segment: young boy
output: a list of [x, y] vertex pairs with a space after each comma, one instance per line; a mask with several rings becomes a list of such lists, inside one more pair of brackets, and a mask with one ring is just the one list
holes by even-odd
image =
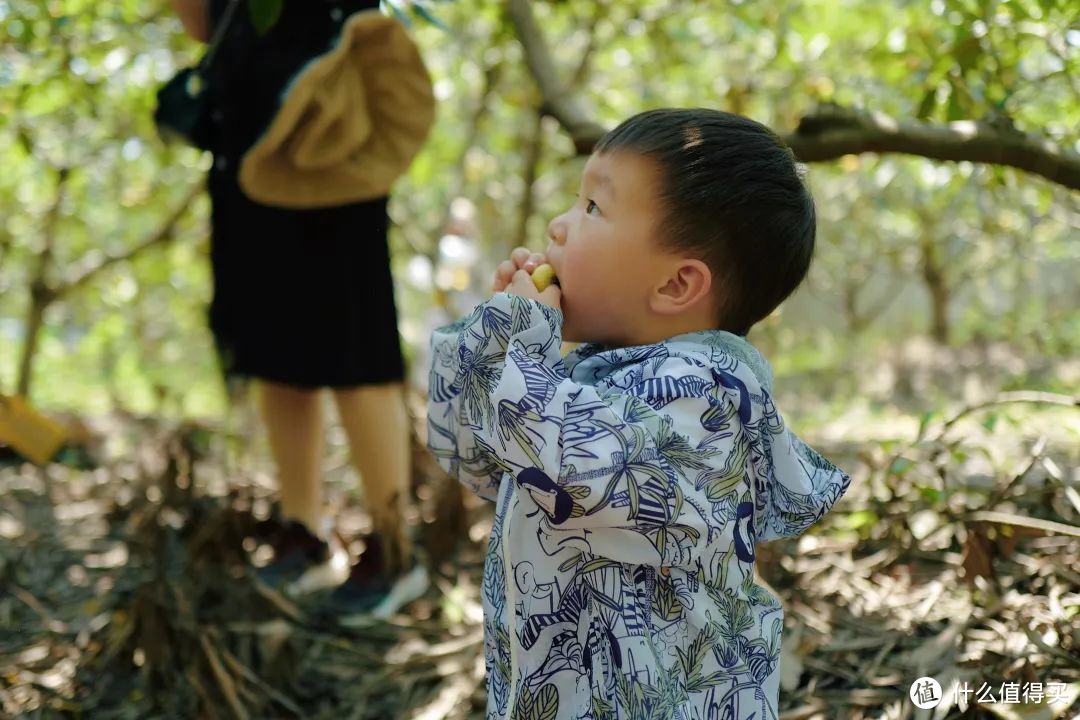
[[[429, 446], [444, 468], [497, 507], [482, 581], [489, 719], [644, 718], [768, 720], [777, 718], [782, 605], [754, 581], [755, 543], [802, 533], [832, 507], [848, 487], [849, 478], [787, 430], [773, 403], [770, 367], [743, 336], [799, 286], [811, 262], [816, 212], [791, 153], [767, 127], [720, 111], [664, 109], [638, 114], [601, 138], [586, 166], [577, 203], [550, 223], [546, 257], [519, 248], [496, 272], [494, 295], [463, 320], [435, 332], [429, 401]], [[539, 293], [530, 278], [540, 261], [552, 264], [559, 282]], [[562, 340], [588, 343], [560, 358]]]

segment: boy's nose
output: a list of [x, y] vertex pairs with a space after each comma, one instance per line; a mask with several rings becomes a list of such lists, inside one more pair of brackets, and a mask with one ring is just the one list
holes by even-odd
[[548, 234], [550, 239], [554, 244], [559, 245], [564, 244], [566, 236], [566, 225], [564, 215], [559, 215], [550, 221], [548, 227]]

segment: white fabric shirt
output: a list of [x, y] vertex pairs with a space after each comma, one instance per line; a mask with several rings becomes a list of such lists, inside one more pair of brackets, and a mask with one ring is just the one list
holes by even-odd
[[756, 543], [803, 532], [827, 512], [847, 489], [850, 478], [787, 430], [772, 401], [769, 365], [745, 339], [722, 331], [691, 332], [654, 345], [610, 349], [588, 344], [560, 357], [562, 312], [527, 299], [500, 293], [476, 307], [469, 317], [434, 332], [429, 382], [428, 445], [444, 469], [497, 507], [482, 580], [489, 719], [529, 720], [643, 718], [768, 720], [777, 718], [782, 609], [777, 599], [753, 581]]

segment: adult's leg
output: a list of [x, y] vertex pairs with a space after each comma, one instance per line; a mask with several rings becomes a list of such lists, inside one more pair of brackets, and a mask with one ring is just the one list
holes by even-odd
[[261, 415], [267, 431], [272, 454], [278, 471], [282, 514], [286, 519], [299, 521], [313, 533], [318, 534], [322, 531], [323, 502], [321, 468], [323, 452], [323, 427], [319, 391], [267, 381], [259, 381], [259, 390]]
[[333, 392], [343, 426], [347, 434], [353, 461], [361, 475], [367, 507], [372, 517], [374, 529], [381, 539], [388, 571], [392, 576], [405, 569], [412, 553], [412, 549], [404, 518], [404, 514], [411, 475], [410, 427], [402, 383], [394, 382], [346, 389], [336, 388]]

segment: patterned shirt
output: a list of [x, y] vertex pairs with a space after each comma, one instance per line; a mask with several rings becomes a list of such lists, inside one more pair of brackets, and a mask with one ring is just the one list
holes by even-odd
[[651, 345], [611, 349], [588, 344], [560, 357], [562, 312], [525, 298], [500, 293], [476, 307], [468, 317], [434, 332], [429, 394], [428, 445], [444, 469], [475, 492], [497, 504], [482, 581], [488, 695], [487, 718], [521, 720], [589, 719], [766, 720], [777, 718], [782, 605], [754, 581], [755, 543], [802, 533], [828, 511], [847, 489], [850, 478], [788, 431], [772, 400], [769, 365], [743, 338], [721, 331], [693, 332]]

